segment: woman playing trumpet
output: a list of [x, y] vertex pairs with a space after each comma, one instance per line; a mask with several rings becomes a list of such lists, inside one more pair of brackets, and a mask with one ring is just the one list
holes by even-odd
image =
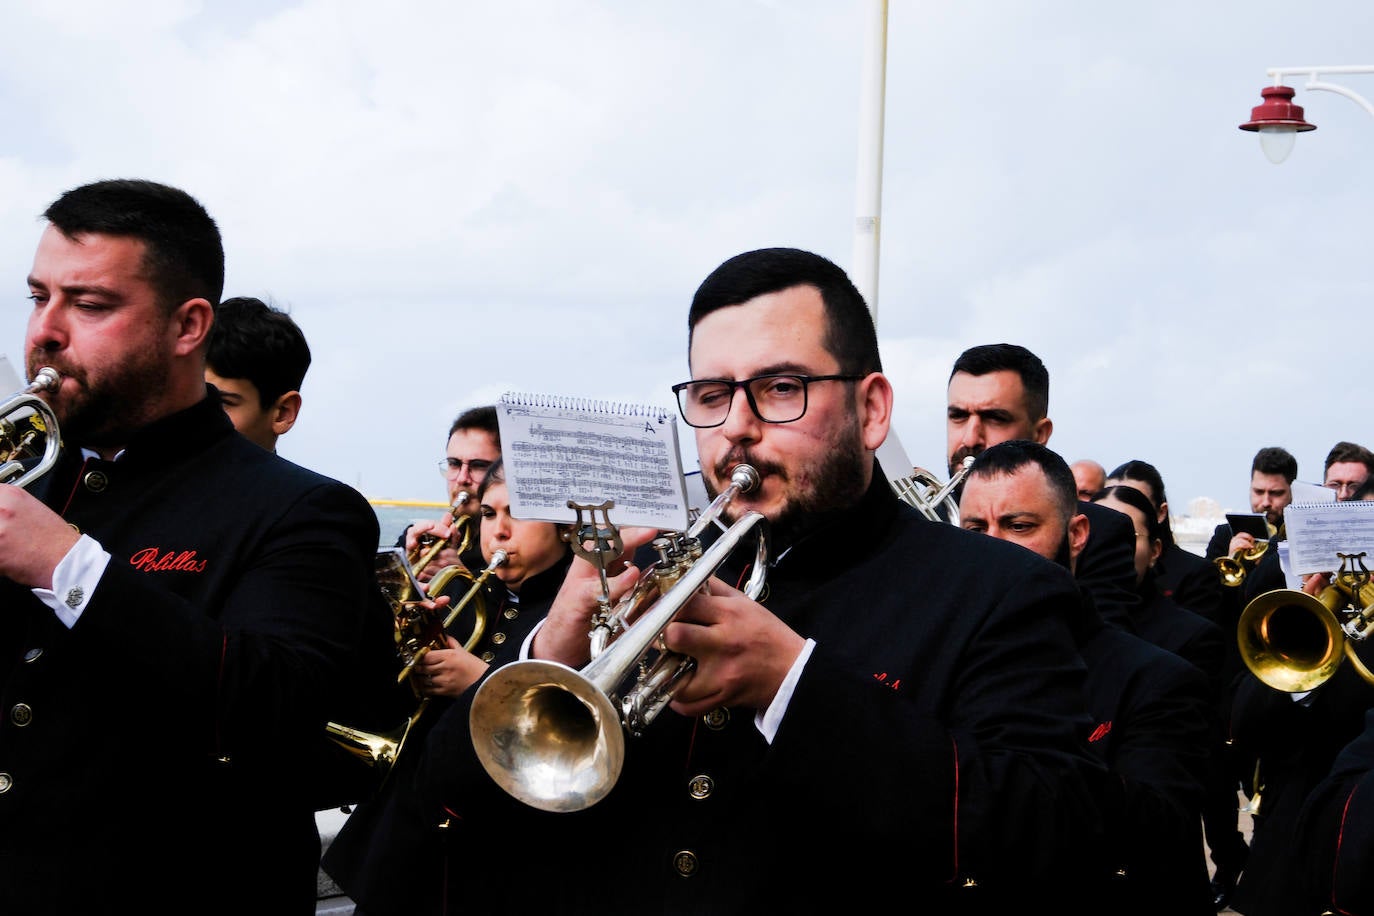
[[[412, 792], [411, 776], [424, 749], [424, 735], [450, 702], [471, 687], [489, 668], [517, 658], [521, 644], [546, 612], [562, 582], [573, 554], [560, 526], [550, 522], [515, 519], [510, 515], [508, 491], [500, 459], [490, 467], [474, 498], [479, 505], [479, 541], [482, 558], [489, 569], [498, 550], [507, 558], [491, 572], [485, 596], [486, 622], [481, 638], [469, 652], [454, 634], [447, 634], [447, 648], [432, 648], [420, 657], [411, 676], [416, 691], [438, 708], [428, 710], [407, 740], [407, 749], [377, 795], [355, 809], [322, 859], [323, 868], [355, 902], [358, 916], [430, 913], [440, 908], [443, 873], [442, 819], [423, 810]], [[439, 598], [439, 613], [446, 613], [447, 600]], [[464, 626], [465, 613], [455, 623], [456, 629]]]

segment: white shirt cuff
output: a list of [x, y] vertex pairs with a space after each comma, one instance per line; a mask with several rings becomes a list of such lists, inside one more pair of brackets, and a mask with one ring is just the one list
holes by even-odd
[[754, 723], [767, 742], [771, 744], [787, 708], [803, 669], [816, 645], [814, 640], [808, 638], [802, 650], [788, 672], [768, 708], [756, 713]]
[[53, 589], [36, 588], [32, 589], [33, 594], [53, 610], [61, 621], [69, 628], [74, 626], [90, 599], [111, 557], [93, 538], [83, 534], [53, 570]]

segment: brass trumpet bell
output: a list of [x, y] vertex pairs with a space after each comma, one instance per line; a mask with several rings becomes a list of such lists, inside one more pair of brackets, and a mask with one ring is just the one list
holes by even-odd
[[[747, 534], [757, 534], [752, 576], [742, 591], [755, 600], [766, 582], [768, 542], [764, 517], [756, 511], [746, 511], [700, 554], [691, 543], [691, 562], [680, 567], [663, 555], [667, 579], [652, 589], [658, 599], [635, 611], [633, 618], [609, 611], [593, 629], [591, 661], [580, 670], [545, 660], [514, 661], [492, 673], [478, 688], [469, 711], [470, 733], [476, 755], [487, 773], [504, 791], [525, 804], [553, 813], [587, 809], [609, 794], [621, 774], [625, 749], [625, 733], [638, 734], [670, 703], [676, 685], [695, 668], [695, 660], [665, 648], [661, 635], [677, 614], [701, 589]], [[758, 485], [758, 473], [749, 465], [739, 465], [732, 471], [732, 482], [688, 529], [685, 540], [689, 543], [718, 518], [737, 493], [748, 492]], [[595, 634], [600, 626], [607, 626], [612, 636], [602, 643]]]
[[412, 715], [397, 728], [389, 732], [371, 732], [334, 722], [327, 723], [326, 730], [336, 743], [365, 763], [378, 769], [385, 777], [398, 758], [410, 732], [425, 710], [428, 702], [428, 697], [421, 702]]
[[1327, 588], [1321, 600], [1301, 591], [1289, 589], [1277, 589], [1258, 596], [1243, 611], [1238, 624], [1238, 637], [1241, 657], [1251, 672], [1262, 681], [1275, 689], [1291, 693], [1306, 692], [1326, 681], [1343, 661], [1345, 638], [1335, 607], [1346, 601], [1339, 589]]
[[1363, 562], [1364, 552], [1356, 554], [1336, 554], [1342, 563], [1332, 582], [1316, 598], [1303, 591], [1280, 589], [1258, 596], [1242, 612], [1238, 626], [1239, 649], [1244, 663], [1261, 681], [1278, 690], [1295, 693], [1308, 691], [1327, 681], [1346, 658], [1365, 681], [1374, 685], [1374, 675], [1355, 652], [1355, 644], [1369, 636], [1370, 613], [1374, 610], [1374, 580]]
[[[556, 662], [529, 660], [505, 666], [500, 675], [484, 682], [474, 717], [478, 753], [485, 768], [504, 790], [523, 803], [541, 810], [560, 813], [583, 810], [601, 800], [617, 782], [623, 765], [625, 737], [619, 713], [605, 692], [574, 669]], [[485, 709], [500, 710], [500, 715], [484, 715]]]

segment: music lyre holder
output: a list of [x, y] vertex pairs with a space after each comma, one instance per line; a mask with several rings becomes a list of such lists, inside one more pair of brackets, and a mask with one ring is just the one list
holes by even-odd
[[1369, 635], [1370, 620], [1363, 614], [1366, 609], [1363, 590], [1374, 577], [1364, 562], [1365, 551], [1354, 554], [1336, 553], [1342, 564], [1335, 576], [1335, 580], [1350, 597], [1350, 605], [1346, 620], [1341, 623], [1342, 629], [1349, 638], [1356, 640], [1362, 640]]
[[610, 602], [607, 565], [624, 555], [624, 544], [619, 529], [609, 518], [609, 511], [615, 506], [612, 499], [598, 504], [582, 504], [570, 499], [566, 504], [576, 512], [576, 520], [568, 538], [574, 554], [595, 565], [599, 574], [601, 593], [598, 597], [598, 609], [592, 618], [593, 654], [605, 646], [596, 646], [597, 634], [608, 640], [610, 623], [614, 610]]

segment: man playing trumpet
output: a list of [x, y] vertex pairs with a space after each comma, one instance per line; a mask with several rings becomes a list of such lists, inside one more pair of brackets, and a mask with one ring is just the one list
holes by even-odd
[[[463, 699], [448, 711], [429, 736], [417, 781], [432, 808], [451, 812], [449, 887], [502, 889], [453, 904], [493, 912], [815, 912], [822, 902], [843, 899], [848, 910], [878, 909], [894, 898], [911, 912], [1004, 912], [1037, 901], [1071, 912], [1098, 823], [1095, 793], [1104, 771], [1082, 745], [1089, 721], [1082, 699], [1084, 669], [1064, 619], [1077, 594], [1070, 573], [1021, 548], [929, 520], [899, 501], [874, 457], [891, 423], [893, 389], [882, 371], [873, 319], [854, 284], [829, 260], [797, 249], [766, 249], [738, 255], [719, 266], [698, 289], [689, 314], [689, 381], [676, 386], [683, 419], [694, 428], [703, 477], [712, 494], [724, 489], [737, 465], [751, 464], [761, 475], [758, 486], [735, 497], [725, 521], [761, 512], [774, 535], [766, 589], [757, 602], [736, 588], [753, 558], [733, 555], [662, 631], [662, 644], [697, 660], [667, 711], [627, 744], [620, 779], [603, 801], [576, 812], [554, 813], [523, 806], [499, 790], [477, 760]], [[579, 669], [589, 661], [588, 623], [602, 586], [593, 564], [578, 559], [532, 643], [529, 655]], [[633, 565], [609, 580], [613, 602], [633, 585], [640, 572]], [[559, 761], [551, 755], [531, 765], [556, 783]], [[522, 727], [545, 728], [534, 715]]]
[[[465, 530], [476, 530], [478, 508], [477, 491], [491, 466], [501, 457], [500, 433], [495, 407], [490, 405], [471, 408], [461, 413], [450, 427], [445, 456], [438, 464], [445, 479], [450, 509], [436, 521], [414, 523], [403, 533], [403, 545], [417, 567], [413, 571], [420, 582], [427, 582], [440, 570], [448, 566], [466, 563], [459, 551]], [[467, 559], [480, 569], [481, 565], [470, 544]]]

